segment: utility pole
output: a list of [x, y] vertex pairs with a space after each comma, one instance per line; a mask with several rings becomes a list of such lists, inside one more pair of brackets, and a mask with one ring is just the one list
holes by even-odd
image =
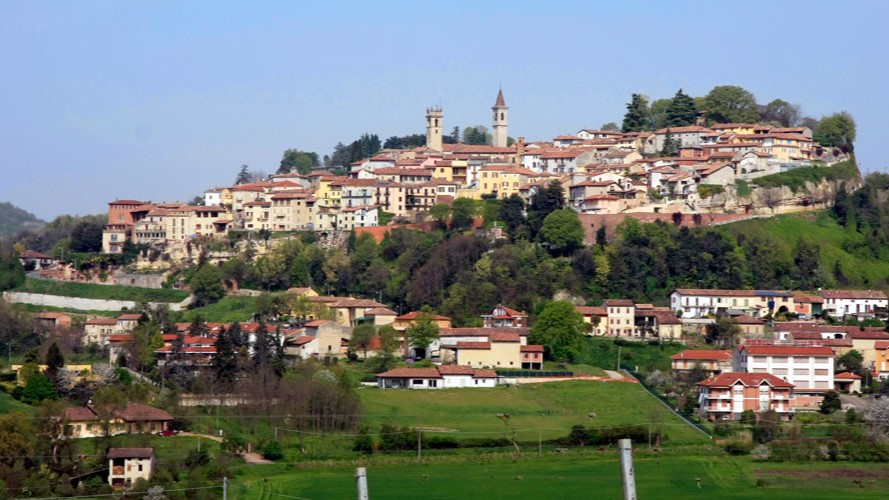
[[223, 500], [227, 500], [227, 477], [224, 477], [223, 480]]
[[357, 496], [358, 500], [369, 500], [368, 492], [366, 470], [364, 467], [358, 467], [356, 471], [357, 491], [358, 495]]
[[632, 441], [629, 439], [620, 439], [618, 442], [619, 447], [621, 470], [621, 475], [623, 491], [623, 500], [636, 500], [635, 475], [633, 464], [632, 451]]
[[422, 430], [420, 430], [417, 435], [418, 437], [417, 457], [419, 461], [421, 459], [422, 439]]

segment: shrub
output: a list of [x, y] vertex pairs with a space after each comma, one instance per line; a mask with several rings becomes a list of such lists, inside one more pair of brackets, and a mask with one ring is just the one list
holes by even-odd
[[738, 441], [730, 441], [724, 445], [724, 449], [728, 454], [733, 455], [744, 455], [749, 454], [752, 450], [752, 444], [750, 443]]
[[353, 451], [368, 454], [373, 452], [373, 440], [369, 432], [369, 429], [365, 426], [361, 426], [358, 430], [358, 432], [353, 443]]
[[191, 468], [199, 467], [208, 464], [210, 460], [209, 455], [206, 449], [199, 450], [195, 449], [190, 450], [183, 463], [186, 467]]
[[767, 445], [761, 444], [756, 446], [752, 449], [750, 454], [754, 459], [762, 461], [768, 460], [772, 454], [770, 449]]
[[276, 441], [270, 441], [263, 447], [262, 451], [262, 455], [265, 459], [274, 461], [284, 459], [284, 454], [283, 449], [280, 444]]

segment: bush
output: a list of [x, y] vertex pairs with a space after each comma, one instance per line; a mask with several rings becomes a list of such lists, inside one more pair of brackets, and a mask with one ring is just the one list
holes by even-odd
[[284, 454], [283, 449], [280, 444], [276, 441], [269, 441], [262, 449], [262, 455], [265, 459], [274, 461], [284, 459]]
[[199, 450], [195, 449], [190, 450], [184, 461], [184, 465], [189, 468], [193, 468], [202, 466], [208, 464], [210, 460], [209, 455], [206, 449]]
[[761, 444], [756, 446], [752, 449], [750, 454], [754, 459], [762, 461], [768, 460], [772, 456], [770, 448], [767, 445]]
[[455, 438], [440, 436], [433, 436], [428, 438], [423, 438], [422, 444], [424, 448], [433, 449], [455, 449], [461, 446]]
[[358, 430], [358, 432], [353, 443], [353, 451], [354, 451], [366, 454], [372, 453], [374, 445], [373, 440], [369, 432], [369, 429], [365, 426], [361, 426]]
[[728, 454], [733, 455], [745, 455], [750, 453], [754, 446], [750, 443], [739, 441], [730, 441], [724, 445], [724, 449]]

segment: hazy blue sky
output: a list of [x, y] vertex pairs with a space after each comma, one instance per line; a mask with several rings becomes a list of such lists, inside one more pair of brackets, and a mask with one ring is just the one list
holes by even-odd
[[641, 92], [654, 98], [671, 97], [679, 87], [693, 95], [705, 95], [714, 85], [735, 84], [752, 91], [762, 104], [779, 97], [801, 105], [804, 113], [817, 117], [846, 109], [858, 120], [858, 158], [864, 170], [887, 170], [889, 162], [880, 152], [886, 143], [889, 102], [885, 93], [889, 71], [889, 1], [602, 2], [384, 1], [328, 2], [76, 2], [0, 1], [0, 153], [2, 157], [0, 197], [48, 219], [62, 213], [81, 214], [104, 212], [115, 197], [165, 201], [188, 200], [209, 187], [231, 184], [242, 162], [269, 173], [275, 170], [286, 147], [329, 153], [338, 141], [349, 142], [365, 131], [387, 136], [424, 132], [424, 108], [440, 103], [445, 109], [445, 130], [479, 124], [490, 126], [490, 110], [501, 82], [510, 112], [510, 135], [537, 141], [622, 119], [630, 93]]

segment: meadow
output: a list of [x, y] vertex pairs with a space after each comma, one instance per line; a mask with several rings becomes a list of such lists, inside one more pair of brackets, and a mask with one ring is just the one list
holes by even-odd
[[122, 300], [141, 302], [180, 302], [189, 296], [189, 292], [184, 290], [144, 288], [119, 285], [106, 285], [87, 283], [66, 282], [50, 280], [42, 280], [27, 278], [21, 286], [17, 287], [12, 291], [52, 295], [66, 296], [91, 299]]

